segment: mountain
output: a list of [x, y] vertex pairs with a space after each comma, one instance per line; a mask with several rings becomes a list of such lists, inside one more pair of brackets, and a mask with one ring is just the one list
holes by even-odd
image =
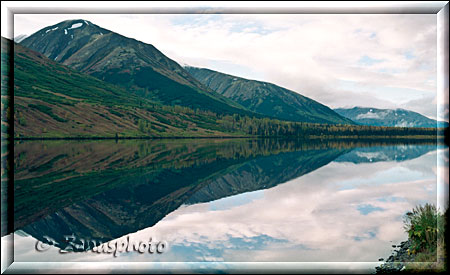
[[[9, 109], [13, 107], [13, 134], [15, 138], [27, 138], [134, 137], [175, 137], [278, 136], [296, 136], [304, 138], [322, 136], [347, 136], [357, 131], [359, 136], [391, 136], [420, 135], [434, 138], [436, 134], [432, 128], [411, 130], [407, 128], [377, 129], [367, 126], [314, 124], [280, 121], [257, 117], [233, 115], [222, 116], [208, 110], [195, 110], [187, 107], [162, 105], [125, 88], [111, 84], [76, 70], [50, 59], [43, 55], [6, 39], [2, 38], [2, 66], [2, 83], [9, 83], [9, 67], [10, 56], [14, 51], [14, 85], [2, 85], [2, 126], [10, 126], [7, 114]], [[2, 136], [8, 136], [7, 127], [2, 127]], [[14, 100], [9, 101], [7, 95], [14, 94]], [[14, 92], [10, 91], [8, 87], [14, 87]], [[8, 50], [14, 48], [13, 52]]]
[[[90, 137], [94, 136], [113, 137], [117, 134], [121, 136], [201, 136], [228, 135], [217, 125], [216, 118], [204, 112], [195, 112], [174, 107], [161, 106], [156, 103], [129, 92], [125, 89], [79, 72], [52, 60], [41, 54], [26, 48], [18, 44], [14, 44], [14, 135], [20, 137]], [[2, 62], [9, 60], [7, 51], [8, 45], [12, 41], [2, 38]], [[7, 76], [7, 71], [2, 69], [2, 82]]]
[[352, 108], [340, 108], [334, 109], [337, 113], [352, 120], [358, 124], [374, 126], [408, 127], [420, 127], [433, 128], [438, 126], [441, 127], [448, 127], [448, 123], [444, 122], [437, 122], [436, 120], [430, 119], [416, 112], [400, 109], [380, 109], [365, 107], [356, 107]]
[[23, 40], [21, 45], [41, 53], [47, 57], [79, 71], [93, 76], [110, 83], [124, 87], [129, 91], [133, 91], [139, 95], [166, 105], [177, 105], [213, 111], [217, 113], [255, 115], [234, 102], [210, 90], [195, 79], [178, 64], [166, 56], [153, 46], [121, 35], [100, 27], [88, 21], [79, 19], [80, 20], [68, 20], [42, 29]]
[[264, 115], [284, 120], [304, 122], [324, 123], [333, 124], [354, 124], [352, 121], [339, 115], [328, 107], [297, 93], [270, 83], [246, 79], [230, 75], [207, 69], [185, 66], [184, 68], [193, 76], [202, 83], [218, 93], [236, 102], [250, 110]]

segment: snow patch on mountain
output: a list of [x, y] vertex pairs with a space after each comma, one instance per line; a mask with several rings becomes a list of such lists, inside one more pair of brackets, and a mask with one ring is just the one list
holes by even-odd
[[84, 23], [77, 23], [73, 24], [69, 29], [68, 27], [69, 30], [72, 29], [80, 28], [83, 24]]
[[403, 119], [394, 126], [399, 127], [414, 127], [415, 125], [416, 124], [412, 122], [408, 122]]
[[388, 113], [386, 112], [382, 112], [376, 113], [371, 110], [370, 111], [364, 114], [361, 114], [357, 115], [356, 119], [383, 119]]

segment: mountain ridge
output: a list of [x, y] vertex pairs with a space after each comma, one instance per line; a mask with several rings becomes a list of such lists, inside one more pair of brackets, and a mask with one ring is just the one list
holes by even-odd
[[354, 122], [341, 116], [328, 107], [310, 98], [272, 83], [255, 80], [251, 80], [236, 76], [215, 71], [210, 69], [185, 66], [184, 68], [202, 83], [213, 90], [226, 97], [231, 99], [250, 110], [261, 114], [279, 119], [292, 121], [334, 124], [354, 124]]

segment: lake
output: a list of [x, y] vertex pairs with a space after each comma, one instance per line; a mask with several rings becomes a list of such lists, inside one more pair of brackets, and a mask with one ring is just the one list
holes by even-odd
[[[14, 144], [14, 262], [148, 262], [157, 268], [185, 263], [183, 267], [245, 268], [248, 262], [286, 262], [285, 268], [317, 263], [334, 267], [362, 263], [367, 272], [371, 271], [380, 258], [387, 258], [397, 244], [407, 239], [403, 226], [404, 214], [417, 205], [427, 203], [443, 205], [448, 188], [442, 169], [448, 169], [448, 147], [437, 144], [322, 141], [308, 141], [265, 139], [175, 139], [169, 140], [33, 141], [21, 141]], [[115, 243], [114, 252], [101, 251], [93, 252], [94, 243]], [[141, 242], [147, 242], [151, 239], [159, 250], [150, 252], [144, 244], [142, 252], [136, 251]], [[132, 249], [129, 253], [118, 251], [119, 243]], [[133, 251], [132, 241], [138, 244]]]

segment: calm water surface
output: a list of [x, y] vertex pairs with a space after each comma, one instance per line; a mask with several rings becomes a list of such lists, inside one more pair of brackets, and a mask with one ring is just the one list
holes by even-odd
[[[392, 245], [407, 239], [402, 222], [405, 213], [418, 204], [437, 203], [439, 197], [448, 191], [448, 181], [443, 188], [438, 187], [438, 156], [444, 156], [442, 165], [448, 167], [448, 148], [431, 144], [395, 144], [324, 142], [303, 142], [268, 140], [157, 140], [151, 141], [31, 141], [16, 143], [14, 149], [15, 226], [14, 239], [15, 262], [101, 261], [178, 262], [377, 262], [379, 258], [388, 256], [393, 250]], [[126, 236], [137, 241], [148, 241], [150, 236], [155, 243], [164, 241], [168, 245], [163, 253], [118, 253], [116, 257], [107, 253], [93, 253], [87, 245], [81, 246], [80, 239], [101, 241], [124, 240]], [[59, 253], [68, 244], [63, 241], [66, 235], [74, 235], [79, 252]], [[48, 250], [37, 252], [35, 246], [37, 241], [51, 244]]]

